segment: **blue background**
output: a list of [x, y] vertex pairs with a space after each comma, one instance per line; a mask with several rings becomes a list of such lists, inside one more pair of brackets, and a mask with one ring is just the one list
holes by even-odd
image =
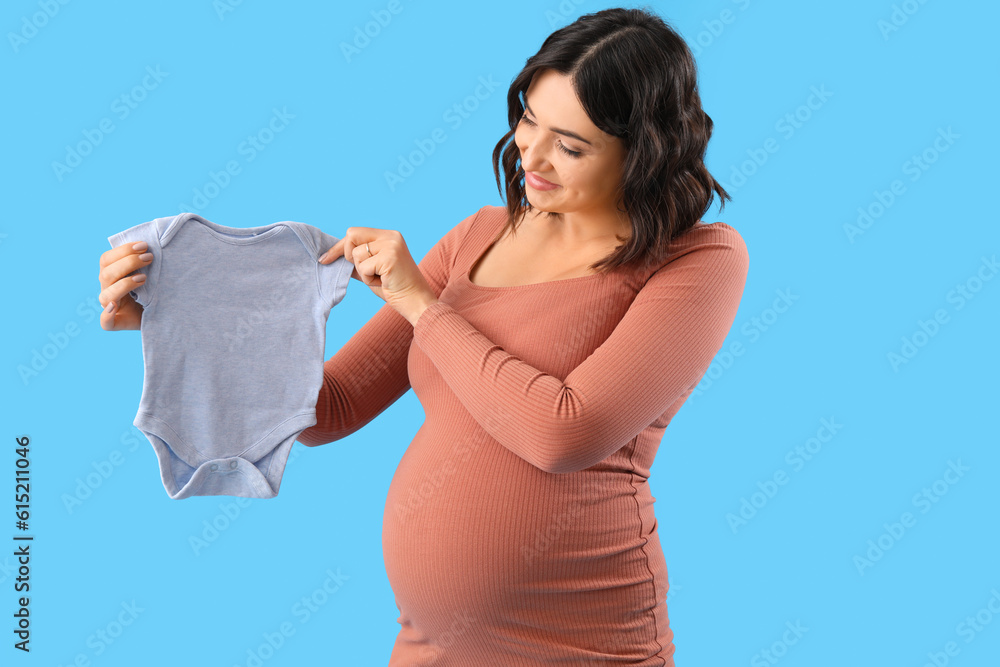
[[[32, 438], [32, 653], [13, 650], [14, 546], [0, 548], [2, 664], [70, 665], [82, 655], [94, 665], [248, 665], [256, 652], [264, 665], [386, 665], [399, 625], [381, 554], [381, 514], [393, 470], [424, 417], [412, 391], [358, 433], [315, 450], [296, 443], [277, 499], [167, 498], [152, 449], [132, 423], [143, 378], [140, 332], [104, 332], [98, 324], [98, 260], [113, 232], [190, 207], [198, 190], [212, 195], [191, 209], [222, 225], [246, 227], [297, 219], [340, 237], [349, 225], [399, 229], [417, 260], [450, 228], [485, 204], [499, 204], [489, 153], [506, 128], [505, 87], [551, 31], [608, 4], [587, 2], [409, 3], [350, 58], [341, 51], [389, 2], [322, 3], [44, 3], [16, 0], [3, 8], [4, 161], [0, 261], [9, 296], [3, 331], [3, 542], [12, 546], [14, 438]], [[716, 124], [707, 165], [735, 199], [722, 213], [715, 205], [702, 219], [726, 221], [743, 235], [752, 260], [744, 297], [728, 340], [703, 382], [666, 431], [650, 481], [672, 586], [668, 604], [680, 665], [803, 665], [897, 665], [952, 664], [964, 667], [1000, 665], [1000, 599], [996, 343], [1000, 282], [995, 276], [1000, 237], [986, 197], [997, 192], [996, 2], [652, 2], [697, 52], [703, 105]], [[332, 356], [384, 303], [356, 281], [329, 321], [326, 356]], [[447, 138], [392, 188], [384, 177], [439, 127]], [[277, 109], [294, 116], [254, 154], [242, 143], [267, 127]], [[102, 126], [114, 126], [68, 171], [53, 167]], [[295, 630], [272, 655], [259, 649], [285, 623]], [[231, 159], [241, 168], [223, 187], [209, 187]], [[448, 110], [466, 103], [465, 118]]]

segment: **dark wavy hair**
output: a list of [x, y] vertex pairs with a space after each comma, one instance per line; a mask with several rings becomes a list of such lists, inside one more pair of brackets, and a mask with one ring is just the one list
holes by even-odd
[[[498, 241], [510, 227], [513, 233], [521, 216], [532, 208], [526, 198], [518, 148], [512, 137], [524, 112], [522, 100], [535, 74], [546, 67], [568, 76], [585, 112], [597, 128], [622, 140], [626, 155], [617, 194], [617, 207], [630, 217], [632, 232], [628, 241], [590, 268], [602, 272], [638, 262], [645, 267], [664, 261], [669, 242], [696, 224], [718, 192], [722, 209], [731, 197], [710, 174], [703, 161], [714, 123], [701, 107], [694, 57], [686, 43], [662, 18], [645, 9], [610, 8], [581, 16], [576, 21], [550, 34], [510, 85], [507, 95], [509, 130], [495, 146], [492, 158], [498, 190], [506, 202], [508, 221], [496, 236]], [[499, 175], [502, 166], [506, 193]]]

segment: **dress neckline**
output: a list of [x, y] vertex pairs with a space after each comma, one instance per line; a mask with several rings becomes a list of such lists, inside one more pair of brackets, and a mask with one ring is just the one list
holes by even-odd
[[[482, 291], [498, 291], [521, 290], [548, 285], [554, 285], [570, 283], [601, 277], [602, 273], [598, 272], [571, 278], [559, 279], [528, 284], [499, 286], [488, 286], [475, 284], [471, 278], [471, 271], [494, 245], [496, 240], [487, 244], [462, 271], [463, 282], [474, 289]], [[494, 237], [498, 229], [493, 228]], [[501, 221], [505, 220], [504, 216], [500, 216]]]

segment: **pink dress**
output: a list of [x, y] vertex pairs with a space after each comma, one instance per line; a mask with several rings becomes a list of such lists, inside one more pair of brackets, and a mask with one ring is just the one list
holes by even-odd
[[412, 386], [427, 416], [394, 472], [384, 511], [383, 554], [402, 625], [391, 653], [390, 666], [433, 665], [443, 667], [586, 665], [604, 664], [673, 666], [674, 643], [666, 605], [668, 578], [647, 478], [665, 428], [702, 377], [731, 328], [741, 299], [749, 266], [747, 249], [739, 232], [725, 223], [699, 224], [675, 240], [663, 265], [645, 271], [629, 270], [512, 287], [477, 286], [467, 276], [506, 220], [504, 207], [486, 206], [453, 227], [418, 264], [441, 301], [427, 308], [413, 326], [386, 304], [325, 364], [324, 383], [317, 402], [317, 424], [300, 434], [299, 441], [311, 447], [343, 438], [370, 422]]

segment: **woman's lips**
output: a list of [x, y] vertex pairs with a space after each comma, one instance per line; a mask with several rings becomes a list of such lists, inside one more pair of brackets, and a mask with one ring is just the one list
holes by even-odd
[[551, 190], [559, 187], [559, 186], [544, 179], [532, 172], [525, 172], [525, 177], [526, 183], [536, 190]]

